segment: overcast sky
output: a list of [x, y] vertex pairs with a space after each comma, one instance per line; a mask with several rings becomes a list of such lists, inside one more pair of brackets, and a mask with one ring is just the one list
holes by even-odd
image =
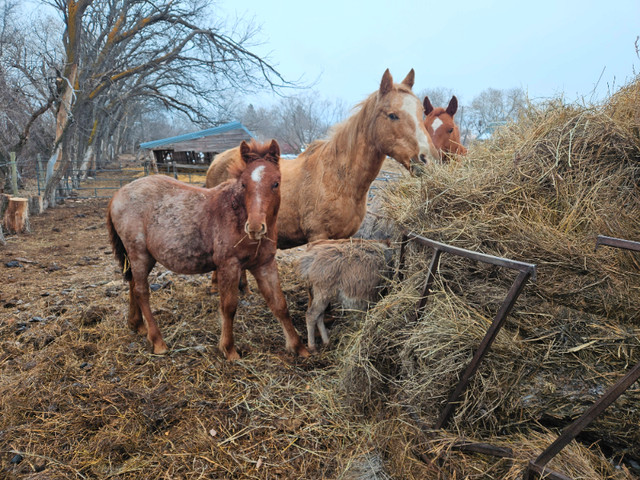
[[[538, 0], [534, 1], [496, 0], [419, 1], [343, 0], [306, 1], [296, 0], [220, 0], [217, 6], [230, 16], [244, 16], [262, 25], [260, 37], [264, 44], [253, 49], [260, 54], [270, 53], [270, 59], [288, 79], [296, 80], [301, 77], [309, 83], [317, 81], [314, 88], [324, 99], [341, 99], [350, 107], [377, 89], [384, 70], [389, 68], [396, 81], [401, 81], [412, 67], [416, 73], [414, 91], [442, 87], [451, 89], [463, 104], [469, 104], [476, 95], [488, 88], [507, 89], [521, 86], [533, 99], [554, 97], [562, 93], [569, 101], [580, 97], [591, 98], [595, 88], [596, 99], [606, 96], [612, 86], [616, 89], [634, 77], [640, 66], [634, 43], [640, 32], [640, 0]], [[250, 99], [259, 104], [270, 104], [269, 95]]]

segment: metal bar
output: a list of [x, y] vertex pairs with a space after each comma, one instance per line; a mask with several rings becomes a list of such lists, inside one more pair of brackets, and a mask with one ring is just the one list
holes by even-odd
[[536, 465], [531, 461], [524, 473], [523, 480], [537, 480], [541, 478], [545, 480], [574, 480], [562, 474]]
[[406, 250], [406, 246], [408, 242], [408, 238], [406, 234], [402, 234], [400, 253], [398, 265], [398, 281], [402, 282], [404, 279], [404, 270]]
[[452, 445], [452, 449], [490, 455], [503, 458], [514, 458], [512, 449], [507, 447], [500, 447], [485, 443], [480, 443], [468, 442], [462, 441], [464, 442], [458, 442]]
[[426, 304], [427, 298], [431, 290], [435, 276], [434, 273], [437, 267], [442, 252], [439, 248], [435, 248], [433, 256], [428, 270], [427, 276], [421, 297], [416, 307], [416, 318], [420, 315], [424, 308]]
[[467, 387], [472, 377], [477, 370], [482, 360], [488, 351], [505, 321], [527, 281], [532, 274], [528, 269], [520, 272], [518, 276], [512, 285], [501, 307], [475, 353], [470, 363], [464, 371], [456, 388], [449, 398], [434, 428], [439, 429], [445, 426], [453, 413], [461, 395]]
[[640, 242], [633, 241], [611, 237], [599, 235], [596, 241], [596, 250], [599, 245], [603, 245], [630, 250], [636, 251], [640, 251]]
[[536, 281], [536, 266], [533, 264], [526, 263], [476, 252], [438, 242], [418, 235], [412, 232], [408, 232], [407, 237], [421, 243], [443, 251], [461, 256], [485, 263], [491, 264], [521, 271], [526, 271], [530, 273], [532, 280]]

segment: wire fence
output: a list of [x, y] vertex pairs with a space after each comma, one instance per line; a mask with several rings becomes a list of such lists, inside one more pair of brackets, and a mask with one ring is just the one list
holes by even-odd
[[[57, 190], [57, 196], [67, 198], [71, 197], [80, 199], [99, 198], [111, 198], [115, 192], [123, 186], [137, 179], [154, 173], [146, 164], [139, 167], [108, 168], [89, 171], [85, 170], [69, 169], [63, 178]], [[160, 165], [157, 173], [171, 176], [186, 183], [204, 186], [206, 175], [207, 166], [177, 165]], [[39, 196], [44, 193], [46, 181], [46, 173], [38, 168], [37, 175], [37, 188]]]

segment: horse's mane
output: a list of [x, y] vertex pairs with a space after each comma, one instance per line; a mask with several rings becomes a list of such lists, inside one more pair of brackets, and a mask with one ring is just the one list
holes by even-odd
[[[373, 117], [378, 101], [378, 90], [369, 96], [353, 108], [353, 114], [345, 120], [331, 127], [328, 132], [327, 137], [313, 141], [299, 157], [309, 157], [317, 152], [320, 153], [322, 158], [335, 158], [340, 154], [344, 155], [348, 158], [353, 158], [359, 147], [357, 143], [357, 137], [356, 133], [361, 132], [365, 134], [369, 139], [375, 139], [375, 136], [371, 130], [374, 126]], [[393, 88], [398, 91], [409, 93], [413, 95], [412, 89], [403, 84], [394, 84]]]
[[[246, 155], [250, 162], [254, 160], [263, 159], [277, 163], [278, 159], [273, 157], [269, 152], [271, 144], [271, 142], [263, 143], [258, 143], [254, 138], [248, 143], [250, 150]], [[247, 163], [241, 155], [236, 155], [228, 167], [228, 171], [231, 178], [239, 178], [246, 168], [247, 167]]]

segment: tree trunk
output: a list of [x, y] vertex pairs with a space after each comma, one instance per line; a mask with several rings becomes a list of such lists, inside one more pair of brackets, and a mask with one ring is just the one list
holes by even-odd
[[3, 234], [2, 224], [0, 224], [0, 245], [6, 245], [6, 241]]
[[43, 198], [39, 195], [30, 195], [29, 198], [29, 216], [39, 215], [44, 210], [43, 205]]
[[72, 64], [69, 68], [69, 73], [67, 78], [63, 79], [67, 84], [64, 89], [58, 109], [56, 117], [56, 136], [54, 144], [54, 153], [49, 161], [47, 173], [47, 180], [44, 193], [45, 205], [55, 205], [56, 190], [62, 178], [70, 163], [70, 155], [63, 155], [63, 140], [69, 124], [69, 115], [71, 111], [75, 95], [74, 86], [76, 81], [78, 70], [77, 64]]
[[7, 194], [0, 194], [0, 218], [3, 218], [4, 214], [5, 211], [8, 205], [11, 195]]
[[28, 211], [28, 199], [25, 198], [11, 197], [6, 211], [4, 215], [4, 225], [8, 232], [13, 233], [18, 233], [29, 232], [30, 230]]
[[84, 155], [84, 158], [80, 167], [80, 178], [83, 180], [87, 180], [88, 172], [93, 162], [94, 156], [94, 145], [90, 144], [87, 149]]

